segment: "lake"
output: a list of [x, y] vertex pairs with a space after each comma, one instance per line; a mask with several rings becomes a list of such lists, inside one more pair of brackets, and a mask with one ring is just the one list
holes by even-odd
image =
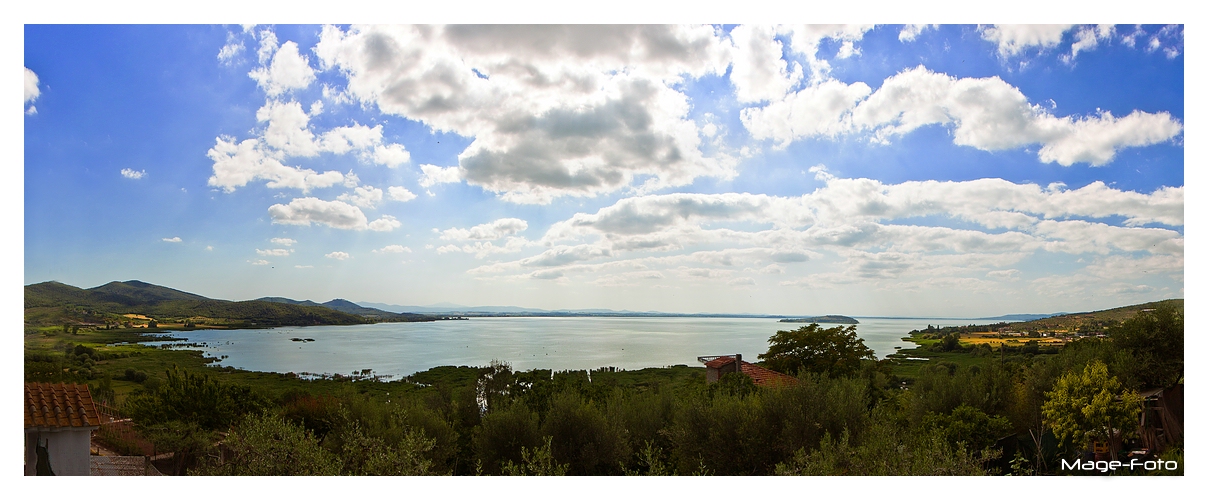
[[[201, 330], [172, 333], [182, 342], [147, 342], [151, 345], [163, 344], [198, 343], [206, 356], [223, 357], [217, 364], [255, 371], [330, 374], [347, 374], [369, 368], [377, 374], [398, 377], [444, 365], [487, 366], [493, 359], [510, 363], [515, 370], [543, 369], [566, 370], [593, 369], [610, 366], [628, 370], [681, 364], [698, 365], [697, 356], [739, 353], [752, 362], [767, 349], [769, 337], [779, 330], [794, 329], [803, 325], [768, 319], [736, 318], [635, 318], [596, 317], [528, 318], [507, 317], [413, 323], [383, 323], [368, 325], [292, 327], [252, 330]], [[963, 325], [968, 320], [858, 318], [857, 333], [880, 359], [894, 352], [895, 347], [910, 347], [914, 344], [900, 340], [910, 331], [930, 324]], [[310, 339], [314, 342], [291, 342], [294, 337]]]

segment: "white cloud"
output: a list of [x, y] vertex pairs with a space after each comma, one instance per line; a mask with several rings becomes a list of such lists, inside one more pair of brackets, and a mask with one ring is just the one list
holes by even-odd
[[999, 56], [1005, 58], [1013, 57], [1033, 48], [1045, 50], [1055, 47], [1061, 42], [1063, 34], [1075, 25], [1065, 24], [1029, 24], [1027, 25], [994, 25], [980, 29], [983, 39], [996, 43]]
[[256, 253], [261, 256], [266, 256], [287, 257], [293, 253], [293, 249], [285, 249], [277, 248], [275, 249], [256, 249]]
[[282, 246], [291, 246], [297, 243], [297, 241], [289, 238], [272, 238], [270, 241], [274, 244]]
[[401, 222], [392, 216], [384, 215], [382, 217], [369, 223], [367, 229], [380, 232], [388, 232], [401, 226]]
[[309, 65], [308, 58], [300, 54], [296, 43], [292, 41], [287, 41], [273, 54], [270, 66], [253, 69], [248, 75], [265, 91], [268, 96], [273, 97], [292, 90], [307, 88], [315, 79], [315, 72]]
[[748, 277], [740, 277], [728, 281], [726, 285], [735, 287], [742, 286], [755, 286], [756, 284], [755, 279]]
[[339, 229], [362, 230], [367, 228], [367, 218], [359, 208], [341, 201], [326, 201], [311, 197], [293, 199], [288, 205], [274, 204], [268, 210], [274, 224], [300, 225], [309, 226], [313, 223], [320, 224]]
[[257, 51], [258, 61], [262, 65], [271, 60], [273, 54], [277, 49], [279, 45], [278, 40], [274, 32], [270, 29], [266, 29], [259, 32], [260, 43]]
[[143, 178], [146, 174], [145, 170], [136, 171], [132, 169], [128, 168], [123, 168], [119, 173], [124, 177], [130, 179], [139, 179]]
[[413, 193], [404, 187], [398, 186], [389, 186], [387, 190], [389, 198], [396, 201], [405, 202], [415, 199], [418, 196]]
[[931, 71], [921, 66], [898, 73], [885, 80], [880, 88], [870, 94], [862, 82], [848, 85], [833, 81], [804, 89], [766, 107], [744, 109], [740, 117], [755, 138], [776, 140], [780, 148], [800, 137], [833, 137], [842, 133], [871, 132], [874, 142], [888, 143], [894, 138], [928, 125], [951, 126], [954, 144], [992, 151], [1041, 144], [1038, 155], [1042, 161], [1062, 164], [1087, 163], [1096, 166], [1109, 163], [1120, 149], [1157, 144], [1175, 137], [1182, 132], [1182, 124], [1167, 112], [1150, 113], [1136, 110], [1119, 119], [1107, 111], [1088, 117], [1056, 117], [1040, 106], [1030, 104], [1022, 92], [998, 78], [956, 78]]
[[348, 253], [341, 251], [335, 251], [324, 255], [325, 257], [341, 261], [349, 259], [351, 257]]
[[209, 251], [213, 251], [213, 246], [209, 245], [208, 244], [205, 248], [205, 250]]
[[938, 28], [938, 25], [930, 24], [907, 24], [901, 29], [898, 38], [901, 43], [912, 42], [923, 32], [929, 29], [934, 29]]
[[[1097, 181], [1075, 190], [1056, 183], [1045, 187], [993, 179], [955, 182], [921, 181], [886, 184], [874, 180], [838, 178], [819, 165], [810, 170], [827, 185], [797, 198], [733, 193], [648, 195], [625, 198], [592, 214], [580, 213], [550, 226], [540, 243], [550, 247], [538, 255], [480, 266], [468, 272], [477, 275], [511, 273], [511, 278], [530, 277], [532, 267], [546, 268], [561, 278], [596, 273], [595, 285], [622, 286], [626, 280], [607, 277], [618, 272], [668, 272], [687, 278], [736, 279], [732, 270], [742, 268], [744, 273], [792, 275], [805, 262], [838, 270], [811, 273], [818, 279], [786, 277], [781, 284], [814, 288], [860, 283], [900, 290], [957, 289], [980, 293], [992, 291], [995, 283], [1020, 280], [1019, 263], [1039, 252], [1122, 259], [1135, 269], [1181, 270], [1184, 247], [1181, 232], [1159, 227], [1137, 227], [1154, 223], [1178, 227], [1183, 224], [1183, 188], [1162, 188], [1147, 194], [1116, 189]], [[449, 245], [440, 248], [437, 253], [476, 252], [479, 258], [499, 252], [478, 240], [477, 247]], [[484, 237], [496, 236], [485, 227], [445, 230], [446, 240], [467, 239], [475, 228]], [[939, 221], [930, 227], [902, 222], [924, 217]], [[1118, 218], [1124, 221], [1120, 226], [1094, 220]], [[518, 241], [509, 241], [519, 252], [527, 248]], [[891, 285], [883, 280], [908, 280]], [[634, 252], [654, 255], [633, 258]]]
[[175, 243], [179, 243], [183, 240], [179, 237], [172, 237], [170, 238], [162, 238], [162, 241], [166, 242]]
[[393, 168], [410, 161], [410, 153], [400, 144], [389, 144], [385, 145], [378, 145], [373, 149], [372, 158], [375, 163], [387, 166]]
[[1115, 33], [1115, 26], [1108, 24], [1102, 24], [1095, 26], [1085, 26], [1081, 27], [1076, 31], [1074, 36], [1075, 40], [1071, 46], [1071, 52], [1066, 55], [1062, 55], [1059, 59], [1070, 65], [1080, 52], [1084, 52], [1094, 50], [1101, 41], [1109, 41]]
[[213, 162], [213, 174], [208, 181], [208, 185], [219, 188], [229, 193], [253, 180], [267, 180], [266, 186], [270, 188], [295, 188], [307, 193], [310, 189], [329, 187], [343, 182], [345, 177], [338, 171], [328, 171], [321, 174], [309, 169], [287, 166], [254, 139], [247, 139], [239, 143], [232, 137], [223, 136], [216, 139], [216, 144], [206, 154]]
[[474, 139], [459, 156], [459, 178], [517, 203], [547, 203], [558, 196], [590, 196], [620, 190], [640, 180], [646, 188], [684, 185], [701, 176], [727, 178], [734, 175], [732, 161], [701, 154], [696, 126], [689, 118], [687, 97], [672, 86], [686, 75], [723, 74], [729, 61], [728, 43], [710, 26], [380, 26], [354, 27], [347, 31], [328, 25], [315, 49], [324, 69], [337, 69], [349, 79], [345, 91], [354, 99], [388, 113], [418, 121], [436, 130]]
[[380, 249], [373, 250], [373, 253], [385, 254], [394, 253], [413, 253], [409, 247], [395, 244], [397, 245], [389, 245], [384, 247]]
[[300, 269], [304, 269], [313, 268], [313, 265], [296, 265], [293, 267]]
[[464, 177], [465, 171], [462, 167], [454, 166], [444, 168], [428, 164], [422, 164], [421, 169], [423, 174], [419, 182], [422, 187], [427, 188], [437, 184], [448, 183], [456, 183], [461, 181]]
[[24, 104], [29, 104], [35, 101], [40, 96], [41, 92], [39, 88], [39, 78], [36, 73], [28, 68], [24, 68]]
[[383, 197], [383, 190], [369, 186], [357, 187], [354, 188], [352, 193], [347, 193], [339, 195], [336, 199], [347, 202], [362, 208], [372, 208], [382, 201]]
[[452, 228], [445, 230], [441, 233], [440, 240], [494, 240], [513, 235], [528, 229], [528, 225], [526, 221], [514, 218], [502, 218], [489, 223], [478, 225], [468, 229], [458, 228]]
[[260, 259], [259, 260], [251, 261], [246, 261], [253, 265], [261, 266], [270, 264], [270, 262], [266, 260]]
[[729, 80], [734, 84], [738, 100], [742, 102], [756, 102], [781, 98], [798, 82], [804, 77], [801, 66], [795, 62], [791, 67], [782, 57], [783, 45], [774, 38], [776, 34], [774, 27], [745, 25], [734, 28], [729, 34], [734, 44], [733, 64]]
[[227, 42], [220, 50], [217, 56], [218, 61], [225, 65], [230, 65], [234, 63], [240, 54], [242, 54], [246, 48], [242, 41], [238, 39], [234, 33], [228, 33]]

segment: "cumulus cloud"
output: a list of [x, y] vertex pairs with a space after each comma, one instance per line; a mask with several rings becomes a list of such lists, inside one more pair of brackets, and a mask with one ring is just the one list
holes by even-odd
[[287, 257], [293, 253], [293, 249], [285, 249], [278, 248], [274, 249], [256, 249], [256, 253], [261, 256]]
[[287, 166], [271, 151], [267, 151], [257, 139], [247, 139], [240, 142], [229, 136], [220, 136], [206, 155], [213, 161], [213, 174], [208, 180], [208, 185], [219, 188], [228, 193], [254, 180], [266, 180], [266, 186], [270, 188], [292, 188], [307, 192], [313, 189], [329, 187], [344, 182], [344, 177], [340, 172], [330, 171], [318, 173], [310, 169]]
[[36, 73], [26, 67], [24, 70], [24, 97], [23, 104], [29, 104], [36, 100], [40, 95], [41, 92], [39, 88], [39, 78]]
[[163, 240], [161, 241], [173, 243], [179, 243], [183, 241], [180, 237], [166, 237], [161, 239]]
[[339, 195], [337, 199], [347, 202], [362, 208], [372, 208], [382, 201], [383, 197], [383, 190], [369, 186], [358, 187], [353, 188], [353, 192]]
[[1074, 34], [1075, 41], [1071, 44], [1071, 53], [1060, 56], [1060, 58], [1064, 63], [1071, 64], [1080, 52], [1084, 52], [1094, 50], [1100, 43], [1110, 40], [1115, 33], [1115, 26], [1108, 24], [1100, 24], [1102, 25], [1080, 27]]
[[273, 204], [268, 210], [274, 224], [281, 224], [309, 226], [313, 223], [320, 224], [339, 229], [360, 230], [368, 228], [367, 218], [359, 208], [342, 201], [327, 201], [311, 197], [293, 199], [289, 204]]
[[528, 229], [528, 225], [526, 221], [514, 218], [501, 218], [489, 223], [478, 225], [468, 229], [460, 228], [450, 228], [441, 233], [440, 239], [445, 240], [494, 240], [513, 235]]
[[743, 110], [740, 118], [756, 139], [773, 139], [782, 147], [801, 137], [833, 137], [839, 134], [868, 132], [874, 142], [887, 143], [896, 137], [930, 124], [952, 127], [953, 143], [988, 151], [1004, 150], [1039, 144], [1038, 157], [1045, 162], [1056, 162], [1064, 166], [1082, 162], [1097, 166], [1109, 163], [1120, 149], [1156, 144], [1172, 139], [1182, 132], [1182, 123], [1165, 111], [1153, 113], [1137, 110], [1117, 119], [1109, 110], [1087, 117], [1056, 117], [1040, 106], [1030, 104], [1022, 92], [998, 78], [955, 78], [920, 66], [889, 77], [875, 93], [862, 83], [848, 85], [833, 81], [804, 89], [768, 106]]
[[143, 178], [146, 174], [145, 170], [138, 171], [128, 168], [123, 168], [119, 173], [124, 177], [130, 179], [135, 179], [135, 180]]
[[225, 65], [232, 65], [236, 61], [246, 48], [242, 40], [234, 33], [228, 33], [226, 44], [222, 47], [217, 55], [219, 62]]
[[[736, 280], [735, 269], [751, 274], [793, 274], [805, 261], [839, 269], [819, 275], [826, 287], [865, 282], [888, 286], [884, 280], [911, 280], [893, 288], [942, 287], [982, 292], [992, 289], [994, 283], [1020, 280], [1019, 263], [1040, 252], [1122, 259], [1127, 262], [1150, 259], [1143, 269], [1181, 270], [1183, 251], [1183, 187], [1164, 187], [1149, 193], [1120, 190], [1098, 181], [1074, 190], [1058, 183], [1045, 186], [994, 179], [966, 181], [909, 181], [891, 185], [876, 180], [839, 178], [818, 165], [810, 170], [826, 185], [799, 197], [729, 193], [711, 194], [683, 193], [629, 197], [592, 213], [580, 213], [551, 225], [539, 242], [548, 248], [538, 255], [480, 266], [469, 272], [478, 275], [509, 273], [514, 277], [530, 276], [532, 267], [546, 268], [564, 278], [582, 274], [597, 274], [596, 285], [621, 286], [626, 281], [612, 276], [619, 272], [670, 272], [686, 278]], [[485, 225], [476, 228], [447, 230], [445, 240], [468, 239], [474, 229], [483, 238], [498, 236]], [[475, 251], [467, 246], [445, 245], [437, 253]], [[781, 284], [816, 288], [822, 285], [789, 278]], [[925, 217], [940, 221], [937, 226], [903, 223]], [[723, 248], [678, 254], [671, 253], [705, 246]], [[1154, 224], [1176, 228], [1144, 226]]]
[[938, 28], [938, 25], [930, 24], [907, 24], [901, 29], [898, 37], [899, 41], [905, 43], [912, 42], [923, 32], [929, 29], [934, 29]]
[[343, 261], [348, 259], [351, 257], [348, 253], [341, 251], [335, 251], [324, 255], [326, 257], [332, 259]]
[[382, 217], [369, 223], [366, 228], [373, 231], [384, 232], [392, 231], [394, 229], [401, 227], [401, 223], [394, 216], [384, 215]]
[[448, 183], [456, 183], [461, 181], [465, 174], [465, 170], [461, 167], [456, 166], [446, 167], [440, 167], [429, 164], [421, 165], [422, 176], [419, 183], [422, 187], [427, 188], [437, 184]]
[[[271, 62], [267, 67], [260, 67], [250, 71], [249, 76], [270, 96], [276, 96], [288, 91], [307, 88], [315, 79], [315, 72], [309, 65], [309, 61], [307, 57], [300, 54], [296, 43], [292, 41], [287, 41], [272, 55]], [[264, 46], [262, 45], [261, 57], [263, 62]], [[275, 41], [275, 35], [271, 38]]]
[[389, 186], [387, 190], [389, 198], [396, 201], [405, 202], [415, 199], [418, 196], [413, 193], [404, 187], [398, 186]]
[[735, 28], [729, 33], [734, 45], [733, 63], [730, 78], [735, 87], [737, 99], [742, 102], [755, 102], [781, 98], [798, 82], [804, 77], [801, 66], [795, 62], [791, 67], [782, 57], [783, 47], [780, 41], [775, 39], [775, 29], [770, 26], [756, 26], [744, 25]]
[[997, 51], [1000, 57], [1005, 58], [1013, 57], [1033, 48], [1044, 50], [1054, 48], [1060, 43], [1065, 32], [1071, 29], [1075, 25], [1063, 24], [1029, 24], [1027, 25], [993, 25], [981, 29], [982, 38], [997, 45]]
[[[350, 97], [385, 112], [421, 122], [434, 129], [474, 139], [459, 156], [459, 178], [517, 203], [547, 203], [559, 196], [590, 196], [622, 189], [641, 177], [646, 187], [685, 185], [700, 176], [732, 177], [732, 162], [702, 155], [686, 96], [671, 86], [685, 75], [723, 74], [729, 62], [729, 45], [713, 27], [705, 26], [413, 26], [325, 27], [315, 49], [323, 68], [336, 69], [348, 77], [347, 92]], [[426, 176], [427, 188], [438, 180]]]
[[259, 260], [252, 261], [248, 261], [250, 264], [260, 266], [266, 265], [270, 264], [270, 262], [266, 260], [262, 259], [257, 259]]
[[389, 245], [384, 247], [380, 249], [373, 250], [373, 253], [383, 254], [398, 253], [412, 253], [411, 249], [405, 246], [395, 244], [397, 245]]
[[272, 238], [270, 241], [274, 244], [282, 246], [291, 246], [297, 243], [297, 241], [289, 238]]

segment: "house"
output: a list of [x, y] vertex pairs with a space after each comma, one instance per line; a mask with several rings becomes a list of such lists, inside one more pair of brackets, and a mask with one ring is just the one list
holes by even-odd
[[786, 385], [796, 383], [796, 379], [788, 375], [771, 370], [755, 364], [743, 361], [741, 353], [732, 355], [712, 356], [702, 356], [697, 359], [706, 365], [706, 379], [708, 383], [715, 383], [725, 374], [738, 372], [750, 377], [756, 386], [771, 386]]
[[60, 383], [26, 383], [24, 393], [25, 475], [90, 475], [90, 440], [92, 431], [99, 428], [100, 419], [87, 385]]

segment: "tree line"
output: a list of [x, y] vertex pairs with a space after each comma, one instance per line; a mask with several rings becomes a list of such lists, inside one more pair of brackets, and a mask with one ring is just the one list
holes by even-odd
[[[1054, 355], [1016, 354], [968, 366], [932, 362], [910, 381], [892, 376], [888, 361], [876, 360], [851, 327], [822, 328], [817, 323], [774, 335], [760, 361], [769, 368], [796, 375], [796, 384], [759, 388], [743, 375], [729, 374], [709, 385], [701, 375], [673, 381], [649, 376], [633, 384], [634, 374], [569, 372], [517, 371], [501, 361], [482, 368], [447, 368], [433, 384], [360, 381], [334, 393], [316, 393], [301, 384], [276, 395], [222, 382], [210, 374], [171, 370], [164, 381], [128, 397], [123, 409], [161, 450], [175, 451], [174, 472], [198, 474], [454, 475], [691, 475], [853, 474], [860, 475], [902, 475], [1056, 474], [1060, 459], [1081, 456], [1091, 441], [1107, 442], [1113, 455], [1127, 448], [1141, 410], [1140, 389], [1178, 385], [1183, 379], [1183, 312], [1168, 307], [1141, 314], [1109, 330], [1107, 339], [1078, 339]], [[1165, 453], [1181, 462], [1181, 442]]]

